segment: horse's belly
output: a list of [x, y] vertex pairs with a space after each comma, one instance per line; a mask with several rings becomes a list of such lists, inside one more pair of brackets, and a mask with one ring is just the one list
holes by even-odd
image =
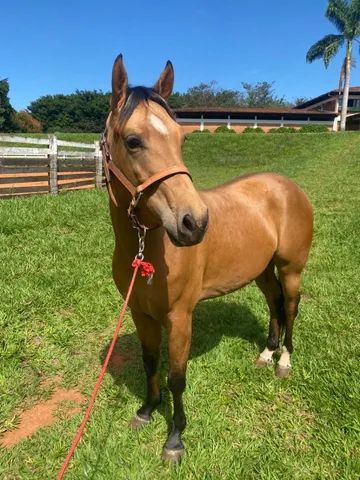
[[212, 244], [207, 260], [203, 278], [202, 298], [208, 298], [225, 294], [240, 288], [257, 278], [266, 268], [273, 256], [276, 249], [276, 237], [264, 229], [254, 236], [241, 234], [235, 235], [229, 240], [222, 240]]
[[249, 283], [259, 276], [264, 271], [272, 256], [269, 256], [266, 260], [259, 262], [250, 269], [242, 266], [240, 261], [236, 266], [222, 265], [215, 271], [211, 272], [211, 274], [203, 283], [202, 295], [201, 296], [202, 299], [220, 296], [241, 288]]

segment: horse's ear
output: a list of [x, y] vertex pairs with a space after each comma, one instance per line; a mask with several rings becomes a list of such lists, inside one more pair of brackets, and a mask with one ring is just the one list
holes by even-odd
[[113, 112], [121, 108], [125, 102], [128, 85], [128, 78], [126, 70], [123, 61], [122, 53], [115, 60], [113, 67], [112, 74], [112, 89], [111, 108]]
[[166, 100], [172, 92], [174, 83], [174, 70], [171, 62], [167, 61], [166, 65], [160, 76], [159, 80], [156, 83], [153, 88], [157, 93]]

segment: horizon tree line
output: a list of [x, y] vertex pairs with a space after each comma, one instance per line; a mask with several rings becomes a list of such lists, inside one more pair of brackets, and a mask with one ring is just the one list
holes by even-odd
[[[45, 95], [30, 103], [27, 109], [16, 112], [12, 107], [8, 97], [9, 85], [8, 80], [1, 80], [0, 85], [0, 105], [6, 105], [6, 119], [3, 115], [0, 107], [0, 131], [8, 131], [51, 132], [55, 131], [96, 132], [101, 131], [105, 122], [109, 109], [110, 92], [78, 90], [71, 94]], [[284, 98], [276, 95], [273, 82], [262, 81], [253, 84], [244, 82], [242, 91], [220, 88], [215, 80], [208, 83], [202, 83], [190, 88], [184, 93], [176, 92], [172, 94], [168, 100], [170, 107], [174, 109], [188, 107], [289, 107], [307, 100], [304, 98], [300, 98], [291, 103]]]

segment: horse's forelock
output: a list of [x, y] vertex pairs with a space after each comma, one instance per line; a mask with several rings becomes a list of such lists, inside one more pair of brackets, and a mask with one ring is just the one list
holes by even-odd
[[125, 124], [139, 104], [143, 102], [148, 103], [150, 100], [158, 104], [168, 113], [171, 118], [176, 119], [174, 114], [167, 103], [154, 89], [146, 87], [140, 86], [136, 87], [128, 87], [125, 104], [120, 113], [120, 121], [121, 125]]

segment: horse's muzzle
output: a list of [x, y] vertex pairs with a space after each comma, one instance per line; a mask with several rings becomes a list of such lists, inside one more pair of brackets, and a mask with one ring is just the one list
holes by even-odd
[[180, 217], [178, 222], [177, 231], [175, 235], [171, 232], [168, 231], [169, 236], [173, 244], [177, 246], [191, 246], [197, 244], [201, 242], [204, 236], [207, 229], [208, 223], [208, 210], [200, 219], [196, 219], [191, 213], [187, 213]]

